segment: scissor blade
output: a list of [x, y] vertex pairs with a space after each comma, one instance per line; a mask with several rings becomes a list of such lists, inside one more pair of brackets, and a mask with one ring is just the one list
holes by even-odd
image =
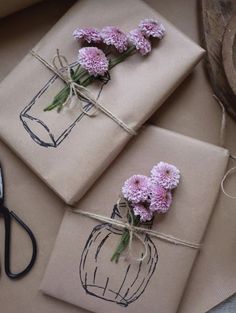
[[4, 199], [4, 188], [3, 175], [3, 171], [1, 165], [0, 166], [0, 201], [1, 203]]

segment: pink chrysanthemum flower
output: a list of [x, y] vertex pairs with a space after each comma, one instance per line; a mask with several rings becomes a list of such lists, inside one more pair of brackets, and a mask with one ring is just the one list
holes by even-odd
[[161, 213], [166, 213], [170, 207], [170, 206], [172, 202], [172, 196], [171, 191], [168, 190], [157, 184], [153, 184], [151, 188], [151, 196], [150, 209], [152, 212]]
[[176, 166], [164, 162], [160, 162], [152, 168], [151, 173], [151, 179], [153, 182], [158, 184], [167, 189], [172, 189], [176, 188], [179, 183], [180, 179], [180, 173], [179, 169], [175, 167]]
[[86, 48], [82, 48], [79, 50], [78, 59], [79, 64], [89, 72], [89, 74], [94, 76], [103, 75], [108, 71], [109, 66], [109, 62], [104, 53], [101, 49], [99, 49], [96, 47], [84, 47]]
[[146, 38], [144, 36], [140, 30], [138, 29], [133, 29], [135, 30], [131, 30], [128, 34], [129, 41], [133, 44], [140, 53], [142, 55], [144, 55], [148, 54], [151, 50], [151, 45], [150, 41]]
[[134, 175], [127, 180], [126, 180], [122, 188], [122, 192], [124, 197], [129, 201], [133, 203], [145, 202], [148, 198], [149, 194], [150, 180], [147, 176], [141, 175]]
[[101, 42], [101, 38], [100, 31], [96, 28], [91, 27], [87, 28], [78, 28], [74, 30], [73, 34], [74, 38], [78, 39], [82, 39], [90, 43], [92, 42], [97, 43]]
[[103, 42], [107, 45], [111, 45], [113, 46], [121, 53], [126, 50], [127, 50], [128, 44], [128, 40], [127, 35], [118, 28], [114, 26], [106, 26], [108, 27], [104, 27], [101, 31], [101, 37]]
[[153, 212], [146, 208], [144, 205], [140, 204], [136, 204], [133, 208], [133, 211], [135, 216], [139, 216], [140, 217], [140, 221], [143, 222], [149, 221], [151, 220], [153, 216]]
[[155, 20], [151, 19], [143, 19], [138, 26], [139, 30], [143, 33], [144, 36], [149, 37], [155, 37], [161, 39], [165, 36], [165, 29], [163, 25], [159, 22]]

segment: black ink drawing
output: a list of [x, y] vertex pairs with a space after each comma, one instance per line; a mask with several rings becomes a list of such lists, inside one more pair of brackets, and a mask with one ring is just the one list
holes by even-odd
[[[31, 114], [31, 110], [33, 106], [37, 105], [37, 101], [50, 87], [57, 79], [59, 79], [57, 75], [53, 75], [52, 77], [44, 86], [34, 97], [28, 105], [21, 111], [20, 115], [20, 119], [24, 127], [27, 132], [36, 143], [43, 147], [50, 148], [50, 147], [57, 148], [65, 139], [76, 125], [85, 115], [83, 112], [80, 112], [76, 119], [65, 128], [67, 129], [63, 129], [59, 135], [55, 135], [48, 125], [40, 118]], [[94, 106], [86, 100], [79, 100], [83, 102], [83, 109], [87, 112]], [[97, 99], [98, 99], [101, 93], [104, 86], [109, 80], [109, 78], [102, 82], [98, 92]], [[72, 68], [79, 64], [76, 62], [70, 65], [71, 69]], [[35, 128], [39, 127], [40, 131], [38, 135], [36, 130]], [[43, 135], [44, 138], [42, 138], [42, 133]]]
[[[122, 230], [118, 229], [110, 224], [104, 223], [94, 227], [87, 241], [81, 256], [79, 272], [82, 285], [86, 292], [88, 294], [110, 302], [113, 302], [121, 306], [126, 307], [130, 304], [138, 299], [144, 292], [152, 276], [155, 271], [158, 260], [158, 256], [156, 247], [150, 237], [146, 234], [144, 239], [147, 244], [148, 250], [148, 257], [139, 262], [133, 260], [127, 261], [122, 261], [121, 267], [118, 267], [119, 264], [114, 263], [116, 274], [106, 272], [106, 262], [111, 262], [110, 259], [111, 255], [109, 255], [107, 260], [104, 260], [103, 253], [103, 249], [106, 249], [106, 245], [109, 246], [110, 242], [118, 236], [122, 236]], [[122, 218], [115, 204], [111, 218]]]

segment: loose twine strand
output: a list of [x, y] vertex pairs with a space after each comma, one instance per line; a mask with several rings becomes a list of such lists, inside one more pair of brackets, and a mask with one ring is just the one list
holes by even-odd
[[[220, 130], [220, 145], [224, 147], [225, 147], [225, 140], [227, 124], [227, 114], [224, 106], [220, 99], [215, 95], [213, 95], [214, 98], [218, 103], [219, 104], [222, 111], [221, 125]], [[236, 199], [236, 196], [229, 193], [225, 190], [225, 182], [235, 171], [236, 173], [236, 166], [234, 167], [233, 167], [226, 172], [221, 182], [221, 189], [224, 195], [229, 198], [232, 199]], [[234, 160], [236, 160], [236, 155], [230, 153], [230, 158]]]
[[[119, 197], [117, 204], [118, 209], [121, 214], [122, 210], [125, 213], [121, 215], [121, 220], [114, 219], [100, 214], [99, 214], [81, 210], [82, 209], [72, 209], [71, 212], [78, 214], [94, 219], [98, 221], [110, 224], [120, 229], [124, 229], [128, 230], [129, 234], [128, 250], [127, 254], [132, 257], [139, 262], [144, 260], [148, 255], [148, 246], [146, 241], [139, 235], [140, 233], [151, 236], [169, 243], [190, 248], [199, 250], [202, 246], [202, 244], [190, 242], [165, 233], [159, 232], [149, 229], [143, 227], [135, 226], [130, 207], [125, 199]], [[142, 245], [144, 249], [144, 253], [143, 253], [141, 258], [137, 258], [132, 256], [132, 248], [134, 236]], [[130, 220], [127, 218], [130, 217]]]
[[[137, 132], [132, 128], [125, 124], [122, 120], [117, 117], [110, 111], [97, 101], [95, 98], [87, 88], [74, 81], [71, 74], [71, 69], [67, 59], [65, 56], [60, 54], [59, 49], [57, 49], [57, 54], [53, 57], [52, 64], [48, 62], [33, 50], [30, 51], [31, 55], [38, 60], [50, 70], [64, 81], [68, 85], [69, 89], [69, 94], [65, 101], [62, 105], [62, 107], [68, 106], [74, 95], [80, 100], [81, 97], [91, 103], [96, 108], [92, 112], [86, 111], [80, 101], [80, 108], [83, 113], [88, 116], [92, 117], [96, 116], [98, 109], [105, 114], [115, 122], [122, 128], [132, 136], [137, 135]], [[58, 60], [60, 67], [60, 69], [57, 64]], [[64, 74], [63, 70], [66, 70]]]

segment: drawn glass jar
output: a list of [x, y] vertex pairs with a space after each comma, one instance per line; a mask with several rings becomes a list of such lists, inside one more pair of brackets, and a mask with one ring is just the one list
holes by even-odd
[[[20, 119], [25, 129], [32, 139], [38, 144], [43, 147], [50, 148], [50, 147], [57, 148], [65, 139], [76, 125], [85, 115], [85, 113], [81, 111], [80, 105], [82, 105], [85, 112], [92, 110], [93, 105], [84, 99], [78, 99], [75, 95], [71, 102], [71, 108], [68, 110], [62, 111], [59, 115], [56, 109], [50, 111], [44, 112], [45, 109], [60, 90], [65, 86], [65, 84], [55, 73], [34, 97], [26, 107], [20, 112]], [[108, 81], [98, 81], [95, 84], [94, 90], [95, 90], [94, 96], [98, 99], [104, 86]], [[76, 62], [71, 64], [70, 63], [70, 68], [74, 68], [79, 64]], [[78, 105], [78, 101], [82, 102]]]
[[[82, 285], [86, 292], [88, 294], [122, 306], [126, 307], [131, 303], [137, 300], [144, 292], [152, 276], [155, 271], [158, 260], [158, 256], [156, 247], [149, 235], [145, 234], [143, 238], [147, 246], [147, 257], [141, 261], [134, 260], [133, 258], [128, 258], [120, 257], [119, 263], [111, 262], [111, 259], [113, 249], [119, 241], [124, 231], [108, 223], [104, 223], [94, 227], [87, 241], [81, 256], [79, 272], [80, 270], [80, 278]], [[115, 204], [111, 218], [117, 219], [121, 218], [120, 212]], [[139, 244], [138, 249], [134, 249], [138, 254], [138, 258], [143, 257], [143, 247]]]

